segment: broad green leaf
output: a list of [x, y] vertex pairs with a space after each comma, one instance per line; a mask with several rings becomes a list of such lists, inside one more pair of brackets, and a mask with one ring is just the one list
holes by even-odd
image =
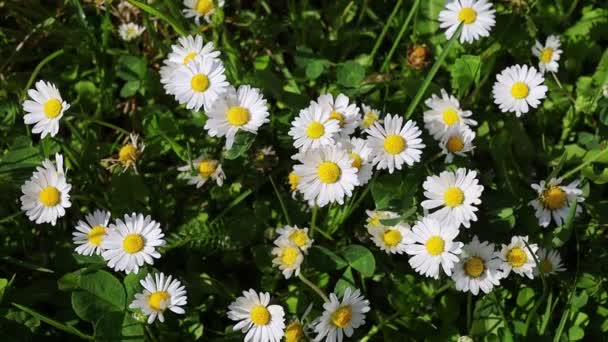
[[348, 262], [350, 266], [359, 272], [366, 277], [370, 277], [374, 275], [376, 265], [374, 257], [370, 250], [365, 247], [358, 245], [350, 245], [345, 248], [341, 253]]
[[95, 324], [95, 341], [145, 341], [143, 324], [147, 324], [135, 320], [130, 312], [108, 312]]
[[251, 147], [255, 139], [255, 135], [247, 132], [240, 131], [236, 134], [234, 143], [230, 150], [226, 151], [224, 155], [226, 159], [233, 160], [238, 158], [246, 154]]
[[314, 80], [318, 78], [324, 71], [326, 67], [330, 65], [329, 61], [325, 60], [313, 59], [306, 65], [306, 70], [305, 70], [307, 78], [311, 80]]
[[89, 272], [81, 274], [78, 289], [72, 293], [72, 306], [77, 315], [84, 320], [95, 321], [99, 319], [105, 314], [109, 312], [122, 312], [125, 308], [126, 301], [124, 288], [118, 279], [108, 272], [100, 270]]
[[347, 267], [344, 272], [342, 276], [337, 282], [335, 286], [334, 292], [338, 295], [341, 296], [347, 288], [351, 288], [353, 290], [357, 288], [355, 282], [351, 267]]
[[518, 306], [531, 308], [534, 298], [534, 290], [531, 288], [527, 287], [522, 289], [521, 289], [518, 294], [516, 302]]
[[1, 303], [6, 289], [7, 289], [9, 282], [9, 280], [5, 278], [0, 278], [0, 303]]
[[135, 95], [143, 83], [139, 80], [130, 80], [125, 83], [121, 89], [120, 94], [121, 97], [126, 98], [130, 97]]
[[583, 339], [584, 335], [585, 335], [584, 331], [581, 327], [577, 326], [573, 326], [569, 328], [568, 333], [568, 339], [571, 341], [577, 341]]
[[461, 97], [468, 93], [471, 87], [479, 84], [481, 71], [481, 57], [472, 55], [463, 55], [456, 60], [450, 69], [452, 89], [456, 90]]
[[142, 287], [141, 288], [140, 280], [144, 279], [149, 272], [148, 267], [143, 267], [139, 269], [138, 273], [130, 273], [123, 279], [123, 283], [126, 291], [126, 298], [128, 304], [134, 299], [134, 294], [140, 292]]
[[344, 86], [349, 87], [356, 87], [360, 86], [362, 82], [365, 77], [365, 69], [360, 65], [354, 62], [346, 62], [337, 65], [337, 79], [338, 83]]

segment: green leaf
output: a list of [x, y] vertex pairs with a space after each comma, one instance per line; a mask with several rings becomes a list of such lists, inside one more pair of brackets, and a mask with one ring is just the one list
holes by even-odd
[[339, 295], [343, 295], [344, 291], [349, 287], [354, 290], [356, 287], [354, 278], [351, 267], [347, 267], [342, 276], [338, 281], [335, 286], [334, 292]]
[[571, 341], [577, 341], [583, 339], [584, 335], [584, 331], [581, 327], [577, 326], [573, 326], [569, 328], [568, 333], [568, 339]]
[[120, 96], [124, 98], [127, 98], [135, 95], [143, 83], [139, 80], [131, 80], [124, 84], [120, 91]]
[[90, 340], [94, 339], [92, 337], [83, 333], [77, 329], [73, 327], [55, 320], [44, 315], [25, 306], [16, 303], [12, 303], [12, 305], [23, 311], [40, 320], [60, 330], [77, 336], [83, 339]]
[[314, 245], [311, 249], [307, 258], [309, 265], [321, 271], [329, 272], [346, 267], [348, 264], [343, 258], [334, 253], [328, 249], [318, 245]]
[[309, 62], [306, 66], [306, 71], [305, 69], [306, 76], [308, 79], [313, 80], [317, 79], [324, 71], [326, 67], [330, 65], [329, 61], [320, 59], [314, 59]]
[[531, 288], [524, 288], [519, 291], [516, 302], [518, 306], [523, 307], [529, 307], [532, 305], [534, 297], [534, 290]]
[[118, 64], [117, 76], [122, 79], [126, 81], [144, 80], [146, 76], [147, 72], [147, 62], [145, 58], [129, 55], [119, 57]]
[[1, 303], [6, 289], [8, 288], [9, 283], [8, 279], [4, 278], [0, 278], [0, 303]]
[[226, 159], [233, 160], [238, 158], [246, 154], [251, 147], [255, 139], [255, 135], [247, 132], [240, 131], [235, 135], [235, 140], [231, 149], [225, 152], [224, 156]]
[[108, 272], [100, 270], [89, 272], [81, 274], [78, 284], [78, 289], [72, 293], [72, 306], [77, 315], [81, 318], [88, 321], [95, 321], [101, 318], [105, 314], [109, 312], [120, 312], [124, 310], [126, 301], [124, 288], [118, 279]]
[[356, 87], [360, 86], [362, 82], [365, 77], [365, 69], [360, 65], [354, 62], [351, 61], [343, 63], [337, 65], [337, 82], [342, 85], [348, 87]]
[[123, 283], [126, 291], [126, 295], [127, 303], [130, 303], [134, 298], [134, 294], [141, 291], [141, 287], [140, 280], [144, 279], [149, 272], [146, 266], [139, 269], [138, 273], [130, 273], [123, 279]]
[[465, 96], [473, 85], [478, 85], [480, 80], [481, 62], [481, 57], [472, 55], [464, 55], [456, 59], [450, 70], [451, 78], [451, 84], [452, 88], [458, 91], [459, 96]]
[[143, 324], [134, 319], [131, 313], [127, 312], [124, 313], [120, 312], [109, 312], [102, 317], [95, 325], [95, 332], [94, 336], [96, 341], [145, 341]]
[[345, 248], [341, 253], [348, 262], [350, 266], [359, 272], [366, 277], [370, 277], [374, 275], [376, 265], [374, 257], [370, 250], [365, 247], [358, 245], [350, 245]]

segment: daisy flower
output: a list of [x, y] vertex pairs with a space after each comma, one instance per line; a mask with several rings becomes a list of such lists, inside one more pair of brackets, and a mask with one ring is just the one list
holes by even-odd
[[183, 3], [186, 8], [183, 11], [185, 17], [190, 18], [194, 17], [196, 25], [200, 25], [200, 20], [201, 16], [207, 23], [210, 23], [212, 16], [215, 12], [216, 7], [222, 8], [225, 4], [225, 0], [218, 0], [215, 3], [214, 0], [184, 0]]
[[473, 115], [471, 111], [461, 109], [458, 99], [452, 95], [449, 95], [443, 88], [441, 91], [441, 98], [434, 94], [430, 98], [425, 101], [425, 105], [430, 108], [423, 113], [423, 118], [425, 127], [433, 137], [435, 140], [441, 140], [445, 135], [449, 128], [460, 125], [473, 126], [477, 125], [476, 121], [470, 118]]
[[[218, 186], [222, 186], [226, 176], [219, 161], [208, 157], [203, 154], [193, 161], [191, 165], [185, 165], [177, 168], [181, 172], [179, 178], [188, 180], [188, 184], [196, 185], [197, 189], [201, 187], [210, 179], [214, 180]], [[193, 167], [196, 173], [193, 175]]]
[[458, 155], [466, 158], [466, 153], [472, 153], [475, 147], [473, 141], [476, 135], [469, 127], [461, 124], [448, 129], [439, 144], [442, 150], [442, 153], [446, 155], [445, 162], [450, 164], [453, 160], [454, 155]]
[[138, 37], [145, 31], [145, 27], [140, 26], [132, 22], [128, 22], [130, 23], [124, 23], [119, 26], [119, 35], [123, 41], [130, 41]]
[[456, 172], [446, 171], [441, 172], [438, 177], [435, 175], [427, 177], [423, 185], [424, 190], [424, 195], [427, 199], [421, 203], [422, 208], [429, 210], [439, 208], [429, 215], [447, 225], [453, 225], [458, 228], [461, 224], [468, 229], [471, 221], [477, 221], [477, 217], [475, 213], [478, 209], [475, 205], [481, 204], [480, 197], [483, 191], [484, 187], [478, 184], [477, 173], [460, 167]]
[[491, 3], [485, 0], [455, 0], [447, 3], [445, 9], [439, 13], [440, 28], [446, 29], [445, 34], [447, 39], [451, 39], [461, 23], [463, 26], [459, 39], [461, 43], [471, 43], [481, 37], [485, 37], [489, 36], [491, 28], [495, 25], [495, 11]]
[[382, 226], [378, 228], [370, 230], [372, 240], [377, 247], [389, 254], [402, 254], [405, 252], [406, 246], [404, 237], [411, 228], [409, 225], [400, 223], [394, 226]]
[[539, 248], [537, 254], [538, 261], [539, 263], [539, 267], [534, 269], [534, 275], [537, 276], [539, 275], [539, 268], [543, 274], [548, 275], [553, 275], [566, 270], [563, 266], [561, 257], [556, 250], [548, 250], [544, 248]]
[[78, 254], [85, 255], [94, 255], [92, 254], [100, 255], [102, 252], [101, 244], [104, 238], [107, 234], [108, 226], [111, 217], [110, 212], [101, 210], [96, 210], [91, 214], [87, 214], [84, 221], [80, 219], [75, 227], [77, 231], [73, 232], [73, 241], [77, 246], [75, 250]]
[[108, 170], [113, 171], [122, 167], [122, 172], [125, 172], [131, 168], [137, 173], [137, 164], [145, 148], [145, 144], [139, 140], [139, 135], [132, 133], [123, 141], [123, 146], [119, 149], [118, 155], [108, 158], [102, 160], [102, 162]]
[[369, 135], [368, 142], [372, 149], [374, 157], [372, 162], [378, 170], [388, 169], [391, 174], [396, 170], [401, 170], [404, 163], [410, 166], [419, 161], [422, 153], [421, 149], [425, 147], [420, 137], [421, 131], [413, 121], [409, 120], [404, 124], [402, 116], [387, 114], [384, 120], [384, 126], [377, 122], [365, 132]]
[[24, 117], [24, 123], [30, 125], [35, 124], [31, 133], [41, 134], [41, 138], [45, 138], [49, 133], [52, 138], [58, 133], [59, 127], [59, 122], [65, 111], [71, 107], [67, 102], [63, 101], [57, 87], [53, 84], [42, 80], [35, 83], [35, 89], [30, 89], [26, 92], [32, 100], [26, 100], [23, 104], [23, 110], [27, 113]]
[[322, 146], [334, 145], [335, 142], [333, 138], [336, 133], [341, 129], [337, 120], [330, 120], [330, 113], [329, 109], [322, 106], [313, 101], [308, 107], [300, 111], [299, 115], [294, 120], [291, 124], [292, 126], [288, 133], [294, 140], [294, 147], [304, 152], [312, 148], [318, 148]]
[[302, 323], [296, 320], [288, 324], [285, 330], [285, 342], [302, 342], [306, 341], [305, 337], [306, 335], [304, 331], [304, 327]]
[[252, 288], [248, 291], [243, 291], [243, 296], [237, 298], [229, 307], [228, 318], [239, 322], [232, 327], [234, 331], [240, 330], [246, 334], [244, 341], [249, 342], [279, 342], [282, 338], [284, 334], [285, 323], [284, 316], [284, 309], [279, 305], [269, 305], [270, 301], [270, 297], [269, 293], [257, 293]]
[[267, 103], [259, 89], [246, 85], [242, 85], [237, 90], [233, 87], [229, 87], [227, 92], [216, 101], [212, 105], [207, 112], [208, 118], [204, 127], [208, 131], [210, 136], [226, 137], [226, 150], [232, 147], [236, 133], [241, 130], [256, 134], [258, 129], [265, 123], [269, 122], [269, 115]]
[[352, 166], [352, 160], [344, 150], [333, 146], [310, 150], [303, 154], [302, 159], [302, 164], [294, 165], [294, 170], [300, 177], [300, 181], [298, 185], [298, 189], [303, 195], [306, 201], [313, 202], [322, 207], [330, 203], [336, 202], [340, 204], [344, 204], [344, 196], [350, 197], [355, 186], [359, 185], [357, 177], [357, 169]]
[[298, 186], [300, 181], [300, 177], [296, 172], [292, 170], [288, 175], [288, 182], [290, 186], [290, 190], [292, 194], [292, 199], [295, 199], [298, 190]]
[[300, 267], [304, 258], [302, 251], [294, 244], [291, 241], [278, 238], [274, 243], [276, 245], [271, 252], [275, 257], [272, 261], [273, 265], [279, 268], [282, 272], [286, 279], [289, 279], [295, 272], [295, 276], [298, 276], [300, 272]]
[[400, 216], [396, 213], [391, 211], [371, 210], [365, 210], [368, 217], [366, 220], [367, 223], [366, 226], [369, 232], [373, 235], [373, 231], [377, 229], [381, 229], [385, 227], [381, 222], [381, 220], [398, 218]]
[[182, 307], [187, 304], [186, 290], [179, 280], [171, 278], [172, 276], [166, 276], [161, 272], [153, 275], [148, 273], [145, 278], [139, 281], [144, 289], [142, 293], [135, 293], [135, 298], [129, 306], [132, 309], [140, 309], [148, 318], [146, 323], [152, 324], [158, 316], [159, 322], [164, 322], [164, 313], [167, 309], [177, 314], [184, 314], [185, 311]]
[[[584, 202], [583, 192], [578, 187], [580, 182], [576, 180], [567, 185], [561, 185], [563, 178], [553, 178], [547, 183], [542, 179], [539, 184], [532, 184], [531, 186], [537, 193], [538, 197], [528, 203], [535, 209], [535, 214], [539, 221], [539, 225], [543, 227], [549, 226], [552, 217], [557, 226], [564, 224], [568, 216], [571, 204], [575, 201], [580, 202]], [[582, 213], [582, 208], [579, 204], [576, 209], [576, 214]]]
[[334, 99], [333, 94], [323, 94], [317, 100], [318, 104], [322, 106], [330, 112], [329, 119], [337, 121], [340, 127], [340, 134], [342, 137], [346, 137], [353, 133], [356, 127], [358, 126], [361, 119], [360, 116], [359, 109], [355, 103], [349, 103], [349, 99], [346, 95], [340, 94]]
[[55, 165], [48, 159], [44, 160], [41, 167], [37, 167], [37, 169], [29, 180], [25, 182], [21, 188], [23, 194], [20, 199], [21, 201], [21, 210], [25, 212], [30, 221], [35, 221], [36, 224], [49, 223], [54, 226], [58, 218], [63, 217], [66, 213], [65, 209], [71, 207], [70, 196], [71, 185], [67, 183], [67, 179], [63, 167], [63, 156], [59, 154], [55, 154]]
[[205, 57], [200, 59], [192, 59], [185, 65], [181, 65], [174, 70], [173, 75], [164, 86], [165, 89], [168, 94], [173, 94], [179, 103], [185, 105], [187, 109], [197, 111], [203, 107], [207, 112], [213, 103], [226, 93], [229, 84], [226, 80], [224, 65], [216, 58], [210, 57]]
[[417, 222], [411, 230], [406, 231], [404, 238], [405, 248], [405, 252], [410, 255], [409, 262], [410, 266], [416, 270], [419, 274], [437, 279], [439, 278], [439, 266], [441, 266], [445, 273], [450, 276], [455, 264], [459, 259], [458, 254], [461, 254], [463, 243], [454, 241], [459, 232], [458, 227], [451, 225], [446, 225], [430, 217], [423, 217], [422, 220]]
[[108, 267], [112, 268], [116, 271], [124, 271], [128, 274], [138, 272], [140, 267], [146, 264], [152, 265], [154, 262], [153, 258], [160, 258], [160, 254], [156, 249], [165, 243], [160, 225], [149, 216], [145, 216], [141, 214], [132, 213], [131, 216], [127, 215], [124, 216], [124, 221], [117, 219], [115, 223], [110, 224], [106, 237], [103, 239], [101, 247], [105, 250], [102, 253], [103, 258], [107, 261]]
[[510, 273], [512, 271], [521, 276], [526, 276], [531, 279], [534, 279], [533, 271], [536, 266], [533, 254], [537, 252], [538, 248], [537, 244], [528, 244], [532, 252], [532, 254], [526, 245], [528, 241], [528, 236], [513, 236], [509, 245], [503, 244], [499, 256], [502, 265], [501, 266], [503, 272], [502, 276], [506, 278]]
[[480, 289], [486, 294], [490, 292], [494, 286], [499, 285], [502, 273], [500, 270], [501, 262], [497, 257], [495, 252], [493, 243], [484, 242], [480, 242], [477, 236], [474, 236], [471, 242], [465, 245], [453, 272], [452, 277], [455, 283], [456, 289], [463, 292], [470, 292], [474, 295], [478, 295]]
[[298, 228], [296, 225], [292, 226], [286, 225], [283, 227], [278, 229], [277, 232], [278, 236], [277, 240], [283, 240], [287, 241], [291, 243], [297, 247], [305, 254], [311, 246], [314, 241], [309, 237], [308, 232], [308, 228]]
[[501, 73], [496, 76], [497, 80], [493, 86], [492, 94], [493, 92], [494, 101], [499, 107], [502, 112], [515, 112], [517, 117], [521, 116], [529, 111], [529, 107], [536, 108], [546, 96], [547, 86], [543, 85], [544, 79], [543, 75], [537, 71], [534, 67], [529, 67], [526, 65], [516, 65], [504, 69]]
[[539, 68], [542, 73], [549, 72], [557, 72], [559, 66], [558, 62], [560, 58], [561, 53], [563, 52], [560, 48], [561, 44], [558, 36], [551, 35], [548, 36], [545, 44], [543, 45], [537, 40], [532, 50], [533, 55], [539, 58]]
[[380, 117], [381, 115], [379, 110], [375, 109], [364, 104], [362, 104], [362, 106], [361, 110], [363, 114], [363, 118], [360, 122], [360, 127], [362, 130], [366, 130], [370, 127], [376, 122], [382, 123], [383, 121]]
[[350, 287], [345, 289], [341, 302], [334, 293], [330, 293], [330, 301], [323, 304], [324, 311], [322, 315], [315, 325], [313, 330], [318, 334], [313, 341], [319, 341], [323, 340], [330, 342], [342, 341], [345, 335], [351, 337], [355, 329], [365, 324], [365, 315], [370, 309], [370, 302], [363, 297], [358, 289], [352, 290]]
[[353, 137], [348, 140], [343, 140], [338, 143], [340, 147], [345, 149], [352, 161], [351, 165], [357, 169], [357, 175], [360, 187], [367, 184], [371, 177], [373, 172], [373, 166], [371, 163], [371, 154], [372, 150], [365, 139]]

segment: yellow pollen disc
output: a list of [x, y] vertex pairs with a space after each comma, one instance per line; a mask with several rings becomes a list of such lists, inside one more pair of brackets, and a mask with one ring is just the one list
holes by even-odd
[[541, 261], [539, 266], [541, 271], [546, 274], [552, 272], [553, 270], [553, 266], [551, 262], [547, 259]]
[[324, 135], [325, 131], [324, 125], [319, 122], [315, 121], [312, 121], [307, 128], [306, 133], [307, 136], [312, 139], [317, 139]]
[[332, 111], [330, 114], [330, 120], [337, 120], [339, 123], [340, 127], [343, 127], [345, 122], [344, 116], [340, 113], [336, 111]]
[[282, 250], [281, 257], [281, 261], [283, 265], [287, 266], [291, 266], [295, 264], [298, 256], [298, 251], [296, 248], [292, 247], [286, 247]]
[[126, 236], [123, 241], [123, 250], [131, 255], [140, 251], [144, 248], [144, 240], [142, 236], [138, 234], [133, 233]]
[[427, 251], [430, 255], [435, 256], [440, 255], [444, 250], [445, 242], [441, 237], [437, 236], [432, 236], [432, 237], [428, 239], [425, 245]]
[[51, 207], [55, 206], [59, 204], [61, 199], [61, 195], [60, 191], [56, 188], [52, 186], [47, 186], [41, 190], [39, 194], [39, 200], [43, 205], [47, 207]]
[[527, 97], [529, 93], [529, 88], [527, 84], [523, 82], [515, 82], [512, 86], [511, 90], [511, 94], [514, 98], [519, 99], [523, 99]]
[[386, 152], [390, 154], [395, 155], [400, 153], [406, 148], [407, 144], [404, 138], [399, 135], [390, 135], [385, 138], [384, 143], [384, 148]]
[[442, 118], [444, 122], [447, 126], [451, 126], [456, 123], [460, 120], [458, 113], [455, 109], [451, 108], [447, 108], [449, 109], [444, 110], [442, 114]]
[[260, 326], [267, 325], [270, 321], [271, 317], [270, 313], [266, 307], [259, 305], [258, 305], [254, 307], [253, 308], [250, 313], [250, 318], [252, 322], [256, 325]]
[[190, 60], [194, 59], [197, 55], [196, 53], [192, 52], [190, 52], [185, 56], [183, 60], [183, 64], [186, 65], [188, 64]]
[[522, 248], [518, 247], [514, 247], [508, 252], [507, 256], [507, 260], [509, 264], [513, 267], [518, 268], [522, 266], [526, 263], [527, 259], [527, 256], [525, 252]]
[[308, 237], [306, 233], [302, 230], [295, 230], [289, 235], [289, 240], [299, 247], [302, 247], [306, 245], [308, 241]]
[[122, 163], [132, 162], [136, 160], [138, 152], [136, 147], [134, 145], [130, 144], [126, 144], [120, 149], [119, 154], [119, 161]]
[[200, 175], [204, 178], [208, 178], [215, 172], [217, 168], [217, 164], [215, 160], [204, 160], [199, 163], [198, 170]]
[[165, 291], [159, 291], [152, 293], [148, 298], [148, 303], [151, 309], [152, 309], [156, 311], [162, 311], [163, 309], [161, 304], [165, 301], [167, 301], [170, 297], [169, 293]]
[[335, 326], [339, 328], [343, 328], [347, 326], [350, 322], [352, 318], [352, 310], [350, 306], [343, 306], [334, 311], [331, 316], [331, 323]]
[[369, 113], [366, 113], [364, 118], [363, 120], [363, 124], [364, 128], [369, 128], [378, 118], [378, 116], [372, 112], [367, 112]]
[[369, 223], [374, 226], [379, 226], [380, 224], [380, 217], [379, 215], [375, 215], [369, 219]]
[[336, 183], [339, 179], [341, 175], [341, 171], [339, 167], [336, 163], [332, 162], [324, 162], [319, 165], [317, 172], [319, 178], [321, 182], [328, 184]]
[[546, 64], [550, 62], [552, 58], [553, 53], [553, 49], [549, 48], [545, 48], [541, 51], [540, 58], [541, 62]]
[[290, 185], [291, 189], [292, 192], [297, 190], [297, 187], [299, 183], [300, 176], [296, 174], [293, 171], [289, 173], [288, 177], [288, 181]]
[[361, 168], [362, 164], [362, 159], [360, 155], [355, 153], [350, 153], [349, 156], [353, 161], [351, 165], [356, 168], [359, 169]]
[[43, 108], [44, 113], [47, 117], [52, 119], [56, 117], [60, 114], [62, 107], [61, 101], [53, 98], [54, 99], [50, 99], [44, 103]]
[[484, 271], [485, 270], [485, 266], [483, 261], [480, 257], [473, 256], [466, 261], [464, 267], [465, 272], [469, 277], [476, 278], [480, 276]]
[[448, 139], [446, 146], [449, 152], [453, 153], [462, 151], [464, 147], [464, 142], [460, 136], [453, 136]]
[[458, 15], [458, 19], [466, 24], [470, 24], [476, 21], [477, 13], [473, 8], [469, 7], [466, 7], [461, 9]]
[[205, 15], [212, 11], [214, 9], [214, 5], [212, 0], [198, 0], [198, 1], [196, 5], [196, 12], [200, 14], [201, 15]]
[[203, 74], [197, 74], [192, 77], [191, 82], [191, 89], [198, 92], [202, 92], [206, 91], [209, 87], [209, 80], [207, 76]]
[[454, 187], [447, 189], [444, 194], [444, 201], [445, 205], [452, 208], [458, 206], [462, 204], [464, 200], [464, 194], [463, 192], [460, 188]]
[[560, 209], [564, 207], [566, 204], [567, 197], [565, 192], [558, 186], [552, 185], [548, 189], [544, 190], [541, 196], [541, 200], [545, 208], [552, 210]]
[[389, 247], [393, 247], [397, 245], [401, 242], [402, 238], [402, 237], [401, 233], [397, 230], [387, 230], [383, 235], [383, 240], [385, 244]]
[[285, 341], [288, 342], [298, 342], [302, 340], [303, 340], [304, 334], [303, 328], [301, 324], [298, 322], [292, 322], [286, 327], [285, 334]]
[[106, 235], [106, 228], [100, 225], [96, 225], [88, 232], [88, 236], [87, 239], [89, 243], [95, 246], [100, 246], [104, 236]]
[[226, 114], [226, 118], [229, 123], [233, 126], [241, 126], [249, 122], [250, 118], [250, 114], [248, 109], [239, 106], [235, 106], [230, 108]]

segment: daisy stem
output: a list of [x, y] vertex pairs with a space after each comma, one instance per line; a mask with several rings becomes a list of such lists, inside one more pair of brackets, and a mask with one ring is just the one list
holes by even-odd
[[380, 35], [379, 35], [371, 52], [369, 58], [370, 61], [373, 61], [376, 54], [385, 36], [392, 21], [400, 7], [403, 1], [404, 0], [399, 0], [394, 7], [393, 10], [390, 15], [386, 22]]
[[120, 133], [124, 134], [128, 136], [131, 133], [126, 130], [113, 124], [103, 121], [95, 119], [89, 119], [89, 122], [92, 122], [105, 127], [111, 128]]
[[154, 334], [150, 328], [149, 324], [144, 324], [145, 328], [146, 331], [150, 339], [154, 342], [158, 342], [158, 341]]
[[472, 317], [472, 295], [470, 291], [469, 291], [467, 295], [467, 313], [466, 311], [467, 317], [466, 315], [467, 323], [467, 331], [470, 336]]
[[271, 175], [268, 175], [269, 179], [272, 185], [275, 192], [275, 194], [280, 204], [285, 219], [288, 225], [292, 226], [291, 222], [287, 209], [276, 185]]
[[159, 18], [171, 25], [178, 34], [185, 37], [188, 33], [172, 18], [153, 7], [141, 2], [134, 0], [126, 0], [131, 4], [137, 7], [151, 15]]
[[300, 273], [298, 277], [304, 283], [308, 286], [320, 296], [324, 301], [325, 302], [330, 302], [330, 301], [326, 294], [319, 288], [315, 285], [301, 273]]
[[408, 119], [412, 115], [416, 108], [418, 104], [421, 100], [430, 84], [433, 79], [446, 56], [453, 45], [458, 39], [461, 33], [462, 29], [462, 22], [456, 31], [448, 42], [444, 49], [434, 63], [419, 89], [414, 98], [410, 104], [405, 114], [405, 118]]
[[24, 89], [23, 94], [23, 98], [25, 98], [27, 91], [31, 86], [38, 75], [41, 69], [52, 60], [61, 55], [65, 52], [64, 51], [63, 49], [59, 49], [46, 57], [41, 61], [39, 63], [35, 68], [30, 77]]
[[315, 235], [314, 234], [315, 230], [318, 230], [316, 226], [316, 220], [318, 208], [319, 207], [315, 204], [312, 210], [312, 214], [310, 226], [311, 228], [311, 234], [310, 232], [311, 238]]
[[565, 179], [573, 175], [577, 172], [604, 156], [608, 151], [608, 146], [605, 147], [605, 148], [589, 159], [580, 165], [569, 171], [565, 173], [561, 178]]
[[407, 29], [411, 20], [416, 12], [417, 11], [420, 0], [415, 0], [413, 5], [409, 12], [407, 17], [403, 23], [399, 32], [388, 54], [385, 59], [383, 64], [380, 70], [384, 72], [388, 71], [389, 64], [396, 49], [403, 35]]

